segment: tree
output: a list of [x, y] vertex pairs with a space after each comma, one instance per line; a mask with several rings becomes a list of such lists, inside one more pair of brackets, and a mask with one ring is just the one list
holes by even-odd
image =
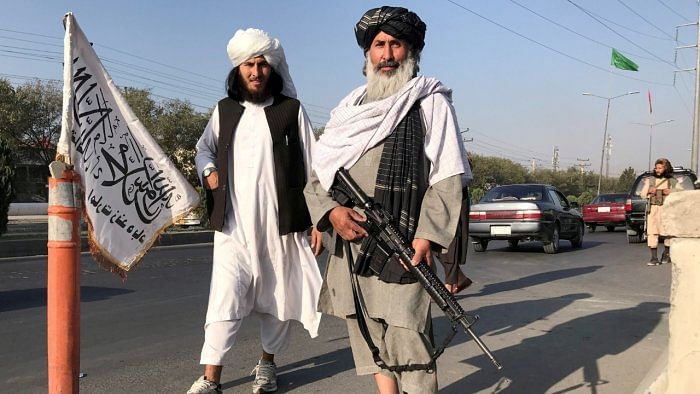
[[594, 197], [594, 193], [589, 191], [585, 191], [578, 197], [577, 202], [582, 206], [586, 204], [590, 204]]
[[161, 111], [156, 102], [152, 99], [150, 90], [136, 88], [126, 87], [120, 90], [122, 94], [136, 116], [150, 133], [152, 133], [159, 115], [160, 115]]
[[[47, 167], [55, 158], [56, 147], [61, 131], [62, 101], [62, 90], [57, 83], [35, 80], [19, 86], [15, 89], [16, 113], [13, 129], [9, 133], [15, 146], [20, 149], [27, 158], [40, 163]], [[48, 168], [45, 173], [48, 175]]]
[[510, 160], [502, 158], [487, 156], [475, 155], [471, 155], [473, 179], [470, 186], [486, 190], [498, 185], [524, 183], [526, 178], [526, 171], [524, 167]]
[[14, 196], [13, 180], [14, 172], [12, 149], [5, 139], [0, 136], [0, 235], [7, 231], [8, 213], [9, 205]]
[[17, 105], [15, 89], [7, 79], [0, 79], [0, 137], [5, 137], [7, 142], [9, 143], [13, 136], [17, 115]]
[[210, 116], [206, 113], [200, 113], [194, 110], [193, 106], [188, 102], [180, 100], [168, 100], [161, 104], [152, 134], [164, 151], [171, 159], [176, 166], [194, 186], [199, 183], [194, 161], [196, 153], [195, 146], [206, 126]]
[[618, 180], [617, 185], [617, 190], [626, 192], [630, 190], [633, 184], [636, 179], [637, 175], [632, 167], [628, 167], [622, 172]]
[[206, 126], [211, 113], [205, 113], [197, 112], [189, 102], [175, 99], [158, 102], [152, 99], [151, 94], [149, 90], [126, 87], [122, 89], [122, 93], [135, 114], [164, 152], [191, 184], [196, 186], [199, 182], [194, 163], [196, 153], [195, 146]]
[[316, 139], [318, 140], [324, 132], [325, 128], [325, 126], [320, 126], [312, 129], [313, 131], [313, 133]]
[[485, 195], [485, 191], [483, 189], [476, 187], [471, 187], [469, 188], [471, 203], [474, 204], [478, 203], [481, 198]]

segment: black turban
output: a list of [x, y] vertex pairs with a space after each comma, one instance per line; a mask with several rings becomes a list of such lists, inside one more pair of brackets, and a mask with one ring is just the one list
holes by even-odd
[[355, 33], [358, 44], [366, 51], [370, 48], [372, 42], [377, 34], [382, 31], [396, 38], [406, 41], [415, 49], [419, 51], [423, 49], [426, 27], [425, 23], [414, 13], [402, 7], [398, 7], [382, 6], [384, 7], [371, 9], [365, 13], [355, 27]]

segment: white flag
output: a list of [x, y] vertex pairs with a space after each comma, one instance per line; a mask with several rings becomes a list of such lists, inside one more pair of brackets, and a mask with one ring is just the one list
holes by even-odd
[[164, 230], [199, 204], [199, 196], [164, 153], [132, 111], [102, 64], [72, 14], [65, 15], [64, 92], [62, 132], [56, 153], [70, 159], [70, 163], [81, 177], [84, 193], [84, 215], [88, 222], [91, 251], [101, 253], [102, 261], [110, 263], [122, 274], [135, 266]]

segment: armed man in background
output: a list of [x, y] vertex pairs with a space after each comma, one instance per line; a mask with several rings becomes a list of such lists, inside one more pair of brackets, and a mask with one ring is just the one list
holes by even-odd
[[673, 168], [667, 158], [659, 158], [655, 163], [654, 176], [645, 179], [641, 194], [648, 202], [646, 222], [647, 243], [651, 254], [651, 258], [647, 265], [654, 266], [671, 262], [670, 255], [670, 239], [664, 237], [663, 241], [664, 245], [664, 250], [661, 260], [658, 259], [658, 250], [659, 238], [664, 232], [661, 220], [661, 212], [665, 199], [671, 192], [681, 190], [679, 183], [673, 176]]

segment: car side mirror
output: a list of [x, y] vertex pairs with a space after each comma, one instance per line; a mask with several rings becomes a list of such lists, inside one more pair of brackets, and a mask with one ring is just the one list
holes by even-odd
[[580, 206], [578, 202], [573, 202], [573, 201], [569, 203], [571, 208], [577, 208], [577, 210]]

